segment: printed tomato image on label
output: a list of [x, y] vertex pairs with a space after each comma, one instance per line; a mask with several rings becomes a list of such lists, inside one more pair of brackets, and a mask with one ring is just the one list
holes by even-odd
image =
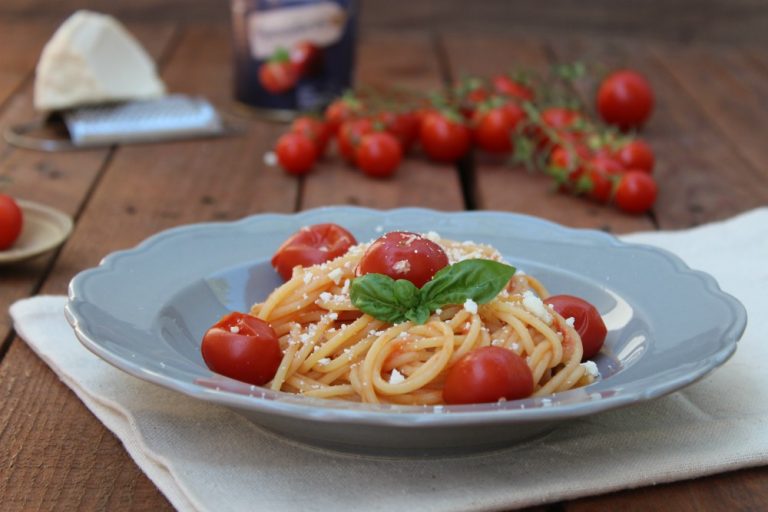
[[232, 5], [235, 53], [235, 95], [237, 100], [263, 111], [266, 116], [287, 119], [296, 112], [321, 109], [351, 85], [353, 67], [356, 12], [352, 0], [233, 0]]

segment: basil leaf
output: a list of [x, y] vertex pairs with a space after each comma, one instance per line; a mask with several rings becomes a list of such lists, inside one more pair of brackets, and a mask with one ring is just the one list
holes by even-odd
[[417, 307], [410, 309], [405, 313], [405, 317], [416, 324], [420, 325], [426, 323], [431, 313], [431, 310], [427, 306], [423, 305], [418, 305]]
[[360, 310], [380, 320], [390, 323], [397, 323], [406, 320], [408, 311], [418, 308], [419, 302], [419, 289], [408, 280], [394, 280], [387, 275], [371, 273], [356, 278], [352, 281], [350, 289], [350, 297], [353, 305]]
[[496, 261], [481, 259], [469, 259], [443, 268], [428, 282], [421, 288], [421, 304], [432, 310], [450, 304], [463, 304], [468, 298], [479, 304], [489, 302], [505, 287], [515, 272], [514, 267]]

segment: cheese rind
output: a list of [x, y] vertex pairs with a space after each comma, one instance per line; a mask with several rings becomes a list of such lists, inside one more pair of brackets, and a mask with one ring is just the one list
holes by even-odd
[[165, 86], [157, 74], [153, 61], [135, 38], [113, 17], [81, 9], [69, 17], [59, 28], [44, 48], [37, 66], [34, 93], [34, 107], [41, 111], [56, 111], [83, 105], [92, 105], [120, 101], [155, 98], [165, 94]]

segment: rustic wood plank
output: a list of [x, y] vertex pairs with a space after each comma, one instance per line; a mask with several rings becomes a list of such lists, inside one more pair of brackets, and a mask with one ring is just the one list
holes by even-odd
[[[711, 119], [657, 58], [657, 52], [648, 51], [648, 45], [608, 39], [590, 38], [569, 38], [552, 41], [553, 51], [560, 60], [582, 59], [586, 62], [600, 63], [608, 68], [631, 67], [647, 75], [655, 90], [656, 106], [652, 117], [642, 134], [651, 144], [657, 157], [655, 176], [659, 185], [659, 196], [654, 209], [660, 229], [683, 228], [725, 218], [766, 203], [768, 198], [765, 178], [740, 156], [738, 147], [731, 143], [714, 127]], [[596, 83], [590, 83], [586, 87], [596, 91]]]
[[[570, 226], [596, 228], [616, 232], [624, 232], [654, 228], [646, 216], [631, 216], [621, 213], [610, 207], [596, 204], [581, 198], [573, 197], [556, 192], [550, 179], [541, 174], [528, 172], [521, 168], [513, 168], [503, 159], [478, 152], [475, 162], [475, 174], [478, 206], [483, 209], [513, 211], [538, 216]], [[550, 59], [545, 47], [538, 40], [529, 38], [467, 35], [462, 37], [446, 33], [442, 39], [453, 76], [457, 78], [469, 75], [486, 77], [517, 68], [523, 68], [542, 73], [550, 66]]]
[[[396, 175], [389, 179], [381, 180], [368, 178], [359, 171], [343, 163], [339, 156], [333, 155], [319, 165], [317, 171], [305, 177], [301, 205], [301, 209], [334, 204], [351, 204], [383, 209], [404, 206], [417, 206], [445, 210], [462, 210], [464, 206], [459, 178], [455, 166], [428, 162], [423, 156], [413, 155], [404, 159]], [[375, 33], [362, 38], [358, 51], [357, 83], [372, 86], [390, 86], [394, 84], [415, 90], [430, 90], [442, 86], [443, 82], [431, 38], [423, 33], [393, 34]]]
[[654, 53], [669, 73], [676, 78], [681, 88], [694, 98], [709, 118], [709, 124], [718, 128], [722, 142], [728, 141], [735, 147], [737, 152], [759, 172], [768, 176], [768, 147], [765, 130], [768, 120], [768, 81], [764, 70], [751, 59], [748, 54], [735, 47], [706, 45], [686, 46], [653, 44]]

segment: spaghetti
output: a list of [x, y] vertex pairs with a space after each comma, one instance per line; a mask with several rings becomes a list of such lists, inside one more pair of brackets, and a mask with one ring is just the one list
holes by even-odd
[[[292, 278], [272, 292], [266, 300], [253, 306], [251, 314], [269, 323], [278, 335], [283, 356], [274, 378], [266, 385], [272, 389], [298, 393], [308, 396], [366, 402], [414, 405], [443, 404], [443, 384], [452, 365], [476, 348], [492, 346], [508, 349], [524, 358], [533, 376], [534, 396], [550, 394], [589, 384], [595, 377], [588, 364], [582, 364], [583, 346], [572, 322], [541, 302], [550, 295], [538, 280], [521, 272], [515, 274], [504, 289], [490, 302], [478, 305], [471, 301], [436, 309], [424, 324], [418, 325], [410, 321], [388, 324], [358, 310], [350, 299], [350, 284], [368, 244], [357, 244], [341, 256], [320, 265], [294, 268]], [[488, 245], [444, 240], [431, 233], [430, 238], [444, 249], [451, 263], [471, 259], [502, 260], [501, 254]]]

